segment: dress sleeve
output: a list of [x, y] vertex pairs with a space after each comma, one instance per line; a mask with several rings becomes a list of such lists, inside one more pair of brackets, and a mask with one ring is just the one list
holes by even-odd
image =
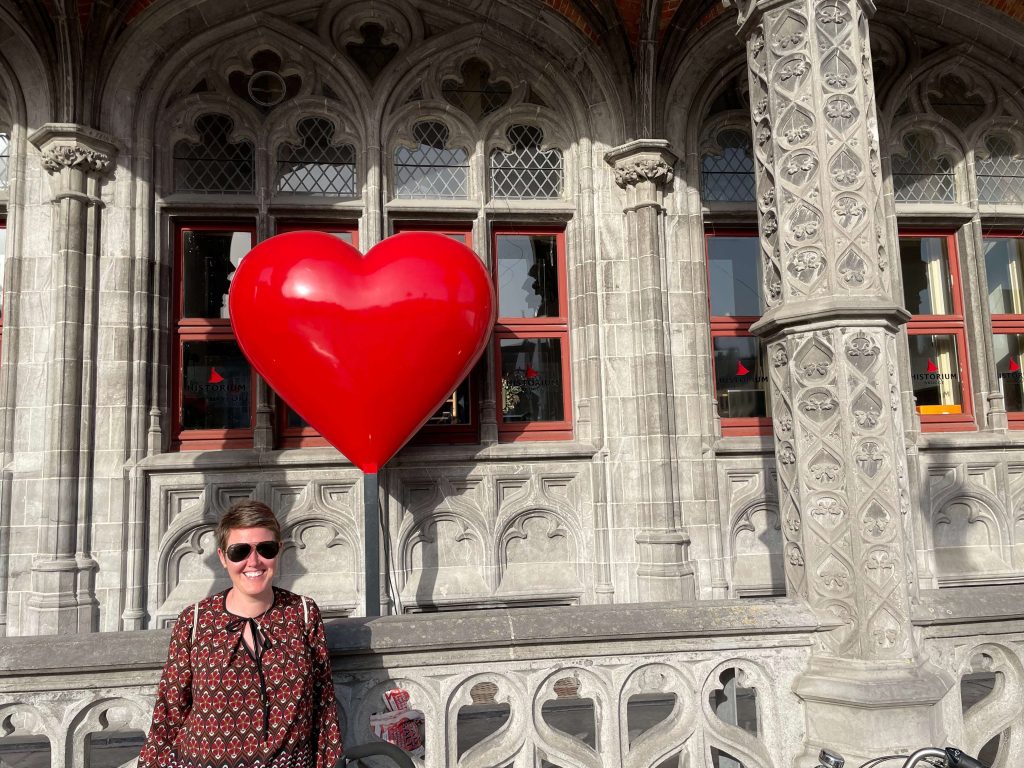
[[313, 729], [311, 737], [315, 741], [316, 753], [316, 768], [334, 768], [342, 753], [342, 744], [337, 715], [335, 696], [332, 678], [330, 656], [326, 641], [324, 626], [319, 609], [314, 602], [309, 600], [309, 622], [307, 634], [307, 641], [310, 649], [311, 669], [313, 684]]
[[151, 727], [140, 754], [137, 768], [161, 768], [169, 764], [175, 738], [190, 711], [192, 700], [191, 692], [192, 672], [190, 656], [193, 606], [189, 606], [179, 616], [173, 629], [167, 658], [158, 687]]

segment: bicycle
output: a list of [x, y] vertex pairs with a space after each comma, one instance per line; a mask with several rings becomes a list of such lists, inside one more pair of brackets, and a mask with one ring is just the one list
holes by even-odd
[[[920, 749], [909, 755], [890, 755], [872, 759], [862, 764], [859, 768], [870, 768], [891, 760], [905, 760], [901, 768], [913, 768], [922, 764], [932, 766], [936, 768], [990, 768], [973, 757], [954, 747], [947, 747], [943, 749], [930, 747]], [[839, 754], [823, 749], [819, 754], [819, 768], [844, 768], [845, 759]], [[942, 762], [934, 762], [936, 758]]]

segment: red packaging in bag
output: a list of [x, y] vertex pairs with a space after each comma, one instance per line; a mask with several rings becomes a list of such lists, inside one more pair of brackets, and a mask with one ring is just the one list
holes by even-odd
[[424, 716], [421, 711], [409, 709], [404, 709], [396, 711], [370, 715], [370, 725], [375, 736], [396, 746], [416, 757], [423, 757], [425, 753], [423, 743]]
[[383, 696], [387, 710], [391, 712], [405, 710], [409, 708], [410, 696], [407, 690], [395, 688], [384, 692]]

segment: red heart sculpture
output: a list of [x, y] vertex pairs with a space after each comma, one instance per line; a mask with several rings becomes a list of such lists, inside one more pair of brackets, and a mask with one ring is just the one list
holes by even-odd
[[466, 376], [485, 347], [495, 319], [492, 283], [478, 256], [464, 245], [439, 233], [402, 233], [384, 240], [365, 255], [328, 233], [300, 231], [279, 235], [261, 243], [247, 254], [232, 278], [229, 299], [231, 321], [243, 353], [277, 393], [320, 434], [366, 473], [375, 473], [417, 431]]

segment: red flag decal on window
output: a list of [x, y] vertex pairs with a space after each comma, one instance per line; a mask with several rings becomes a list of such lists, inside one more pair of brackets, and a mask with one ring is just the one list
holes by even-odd
[[538, 376], [538, 371], [534, 369], [528, 363], [525, 373], [526, 378], [534, 378]]
[[744, 376], [749, 374], [749, 369], [746, 368], [742, 362], [743, 361], [737, 361], [737, 376]]
[[207, 383], [215, 384], [223, 381], [223, 377], [217, 372], [215, 368], [211, 368], [211, 372]]
[[1009, 368], [1009, 372], [1016, 372], [1020, 370], [1020, 367], [1016, 360], [1010, 357]]
[[927, 365], [927, 373], [933, 373], [938, 372], [938, 367], [930, 358]]

